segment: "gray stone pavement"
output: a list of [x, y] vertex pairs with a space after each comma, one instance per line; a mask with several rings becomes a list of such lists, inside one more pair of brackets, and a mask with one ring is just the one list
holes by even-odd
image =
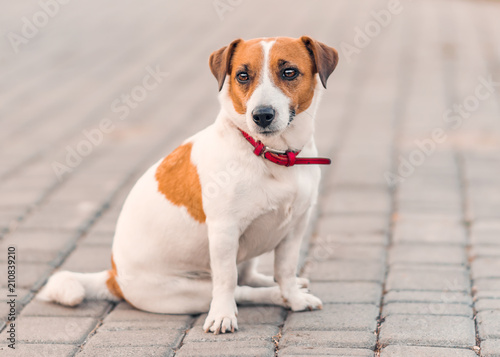
[[[53, 1], [2, 3], [0, 54], [0, 310], [0, 354], [22, 356], [383, 356], [500, 356], [500, 98], [496, 82], [500, 81], [500, 1], [479, 1], [284, 1], [156, 1], [140, 2], [111, 0], [106, 2], [76, 1], [60, 4]], [[218, 336], [202, 333], [203, 316], [154, 315], [134, 310], [125, 303], [87, 302], [73, 309], [32, 300], [49, 275], [59, 268], [88, 272], [107, 269], [114, 227], [122, 202], [135, 181], [147, 167], [176, 147], [183, 139], [213, 122], [218, 109], [216, 85], [206, 64], [209, 54], [237, 37], [248, 38], [281, 35], [297, 37], [305, 33], [339, 49], [340, 64], [330, 80], [317, 119], [317, 140], [320, 153], [332, 157], [333, 165], [325, 170], [317, 219], [305, 245], [301, 273], [312, 280], [311, 290], [326, 303], [322, 311], [294, 313], [270, 306], [240, 307], [238, 333]], [[8, 327], [7, 247], [17, 247], [16, 351], [7, 348]], [[155, 89], [140, 89], [146, 75], [159, 69]], [[272, 274], [272, 258], [268, 256], [261, 262], [262, 270]]]

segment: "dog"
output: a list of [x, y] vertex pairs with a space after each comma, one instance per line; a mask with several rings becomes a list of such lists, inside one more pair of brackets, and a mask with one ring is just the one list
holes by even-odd
[[[321, 309], [322, 301], [307, 291], [308, 280], [296, 276], [301, 243], [317, 199], [321, 164], [330, 164], [330, 159], [316, 158], [317, 152], [313, 136], [316, 108], [328, 78], [338, 64], [337, 50], [306, 36], [297, 39], [282, 37], [246, 40], [238, 39], [211, 54], [209, 61], [210, 68], [218, 83], [220, 111], [214, 123], [186, 140], [169, 155], [152, 166], [136, 183], [126, 200], [118, 220], [113, 243], [110, 270], [89, 274], [61, 271], [52, 276], [38, 295], [38, 299], [75, 307], [85, 299], [125, 300], [138, 309], [156, 313], [179, 314], [209, 313], [202, 329], [218, 334], [237, 331], [237, 304], [276, 304], [295, 311]], [[274, 250], [274, 278], [256, 272], [257, 257]]]

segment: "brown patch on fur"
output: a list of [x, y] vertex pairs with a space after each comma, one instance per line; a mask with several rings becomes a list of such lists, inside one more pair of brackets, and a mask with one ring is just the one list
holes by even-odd
[[328, 46], [318, 41], [316, 41], [306, 36], [302, 36], [300, 39], [306, 47], [313, 59], [313, 63], [315, 67], [315, 72], [318, 73], [323, 86], [326, 88], [327, 79], [336, 67], [338, 62], [338, 53], [335, 49]]
[[[240, 114], [246, 114], [246, 103], [250, 98], [259, 83], [261, 74], [262, 76], [264, 55], [260, 38], [240, 43], [233, 55], [231, 69], [229, 73], [230, 77], [229, 86], [228, 90], [235, 109]], [[239, 71], [244, 71], [248, 73], [250, 78], [249, 82], [245, 84], [242, 84], [237, 81], [236, 76]]]
[[116, 297], [122, 299], [124, 299], [124, 297], [121, 289], [116, 280], [116, 278], [118, 275], [116, 266], [113, 259], [113, 257], [111, 254], [111, 261], [112, 269], [108, 271], [109, 277], [106, 282], [106, 285], [109, 291]]
[[[212, 53], [209, 60], [211, 71], [218, 81], [219, 85], [219, 90], [221, 90], [225, 80], [226, 75], [229, 75], [228, 91], [231, 98], [235, 109], [240, 114], [245, 114], [246, 110], [246, 104], [256, 87], [259, 81], [263, 66], [263, 50], [261, 44], [261, 39], [257, 39], [246, 41], [239, 39], [234, 41], [228, 46], [220, 49]], [[236, 75], [240, 70], [249, 73], [250, 79], [247, 84], [241, 84], [236, 79]]]
[[222, 48], [212, 53], [209, 59], [209, 65], [213, 75], [215, 76], [218, 82], [219, 86], [219, 91], [222, 89], [226, 76], [230, 71], [232, 56], [233, 53], [238, 44], [244, 40], [238, 39], [232, 42], [229, 46], [222, 47]]
[[[316, 86], [315, 67], [309, 52], [300, 39], [284, 38], [278, 38], [275, 43], [271, 48], [269, 56], [270, 65], [273, 83], [282, 90], [284, 94], [290, 98], [290, 106], [294, 109], [297, 114], [307, 109], [311, 104]], [[287, 68], [295, 68], [299, 70], [300, 74], [296, 79], [290, 81], [282, 78], [282, 71]]]
[[206, 218], [202, 204], [202, 195], [201, 186], [197, 170], [191, 161], [192, 142], [180, 146], [164, 159], [157, 169], [155, 177], [158, 182], [158, 189], [169, 201], [178, 206], [184, 206], [192, 217], [197, 221], [201, 223], [205, 222]]

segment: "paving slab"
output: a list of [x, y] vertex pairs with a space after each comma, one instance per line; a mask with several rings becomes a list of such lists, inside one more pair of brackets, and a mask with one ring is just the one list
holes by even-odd
[[489, 278], [487, 279], [496, 278], [500, 278], [500, 259], [493, 257], [484, 258], [486, 257], [481, 257], [473, 260], [471, 267], [472, 274], [472, 278], [474, 279]]
[[388, 264], [433, 264], [456, 265], [465, 265], [467, 262], [466, 251], [461, 246], [437, 245], [407, 244], [396, 244], [389, 249]]
[[270, 336], [276, 336], [280, 331], [279, 326], [267, 325], [251, 325], [241, 324], [238, 320], [238, 329], [236, 333], [230, 333], [218, 335], [214, 335], [213, 333], [208, 333], [204, 332], [201, 326], [197, 326], [190, 330], [183, 341], [183, 343], [198, 342], [213, 342], [236, 341], [256, 341], [254, 340], [270, 341]]
[[[48, 263], [56, 258], [61, 250], [64, 250], [72, 238], [72, 233], [68, 233], [53, 231], [21, 230], [17, 230], [16, 232], [10, 235], [0, 243], [0, 251], [6, 251], [8, 246], [15, 246], [16, 248], [17, 261], [24, 264], [25, 263]], [[0, 262], [6, 263], [6, 256], [0, 256]]]
[[305, 270], [305, 275], [310, 278], [311, 281], [335, 281], [337, 282], [356, 281], [383, 282], [385, 274], [385, 268], [384, 264], [371, 262], [334, 261], [333, 261], [312, 261], [307, 263]]
[[[21, 269], [17, 269], [16, 282], [16, 288], [28, 289], [33, 290], [37, 290], [42, 282], [49, 276], [53, 269], [49, 264], [41, 263], [23, 263]], [[2, 288], [7, 287], [7, 270], [3, 268], [0, 272], [0, 284]]]
[[389, 270], [386, 287], [387, 290], [424, 290], [450, 292], [461, 291], [470, 291], [470, 284], [468, 272], [465, 267], [452, 267], [436, 266], [432, 267], [424, 266], [415, 266], [411, 267], [405, 266], [395, 266]]
[[355, 304], [364, 303], [368, 304], [379, 305], [382, 292], [382, 285], [377, 283], [367, 282], [312, 282], [310, 286], [310, 291], [319, 298], [320, 298], [323, 304], [335, 303], [348, 304]]
[[379, 245], [384, 246], [388, 244], [388, 233], [378, 233], [340, 232], [335, 232], [331, 233], [327, 232], [318, 232], [318, 234], [321, 234], [322, 239], [325, 239], [330, 242], [335, 243], [342, 244], [365, 245]]
[[0, 345], [0, 353], [3, 356], [30, 357], [36, 356], [39, 357], [50, 357], [54, 356], [67, 357], [73, 357], [78, 350], [78, 346], [74, 345], [60, 344], [21, 344], [17, 343], [15, 349], [11, 349], [6, 345]]
[[138, 330], [114, 330], [112, 331], [99, 329], [95, 335], [91, 336], [87, 344], [87, 347], [97, 348], [118, 347], [138, 347], [161, 346], [172, 348], [176, 348], [180, 342], [184, 334], [183, 331], [180, 331], [172, 329], [160, 329]]
[[389, 291], [384, 296], [384, 303], [426, 303], [433, 304], [431, 303], [439, 304], [443, 303], [464, 304], [472, 306], [472, 297], [468, 292], [462, 291]]
[[479, 336], [482, 339], [500, 339], [500, 311], [496, 310], [487, 310], [477, 313], [477, 321]]
[[[16, 321], [16, 338], [19, 343], [43, 343], [66, 344], [76, 344], [81, 343], [86, 339], [88, 335], [97, 325], [98, 321], [96, 318], [84, 317], [56, 317], [20, 316]], [[7, 327], [0, 335], [3, 342], [8, 334]]]
[[62, 206], [53, 203], [52, 207], [46, 207], [34, 216], [29, 218], [23, 226], [24, 228], [31, 229], [62, 231], [73, 231], [82, 228], [95, 214], [97, 209], [97, 205], [93, 204], [88, 205], [79, 203], [78, 205], [70, 206], [72, 205]]
[[176, 354], [177, 357], [205, 356], [214, 357], [222, 356], [223, 357], [274, 357], [275, 344], [270, 340], [268, 341], [230, 341], [208, 342], [195, 342], [184, 344]]
[[291, 356], [318, 356], [322, 357], [331, 356], [360, 357], [374, 357], [374, 351], [368, 349], [348, 348], [336, 348], [314, 347], [287, 347], [278, 351], [278, 356], [282, 357]]
[[473, 317], [473, 311], [472, 307], [464, 304], [442, 303], [390, 303], [384, 305], [382, 315], [383, 317], [393, 315], [440, 315], [463, 316], [471, 318]]
[[475, 302], [474, 306], [476, 310], [477, 311], [496, 310], [500, 310], [500, 299], [479, 299]]
[[338, 244], [338, 243], [330, 241], [330, 239], [318, 236], [310, 246], [308, 255], [310, 260], [319, 261], [332, 260], [343, 261], [341, 260], [352, 261], [373, 261], [377, 262], [385, 260], [385, 250], [384, 246], [366, 245]]
[[417, 243], [454, 244], [461, 245], [465, 245], [466, 241], [466, 234], [465, 229], [462, 225], [452, 222], [449, 223], [434, 219], [429, 221], [421, 220], [396, 222], [394, 229], [394, 242]]
[[84, 300], [81, 304], [76, 307], [71, 307], [35, 300], [30, 302], [23, 311], [23, 316], [43, 316], [48, 317], [52, 316], [83, 317], [100, 317], [111, 308], [111, 303], [104, 301], [100, 301]]
[[82, 245], [101, 245], [106, 246], [108, 247], [112, 245], [112, 241], [114, 236], [114, 229], [113, 227], [113, 232], [98, 232], [94, 231], [91, 233], [83, 237], [82, 238], [79, 243]]
[[431, 357], [476, 357], [477, 355], [475, 352], [469, 349], [449, 348], [431, 347], [405, 346], [401, 345], [393, 345], [383, 348], [380, 355], [382, 357], [395, 357], [408, 356]]
[[496, 357], [500, 356], [500, 339], [489, 339], [481, 342], [481, 355], [485, 357]]
[[104, 270], [109, 270], [111, 267], [111, 248], [108, 246], [87, 246], [82, 245], [70, 255], [61, 267], [61, 270], [66, 270], [80, 272], [96, 272]]
[[379, 308], [374, 305], [365, 304], [361, 305], [353, 304], [329, 304], [323, 306], [323, 310], [318, 310], [306, 312], [294, 312], [289, 315], [285, 323], [283, 330], [286, 334], [289, 331], [312, 331], [316, 330], [325, 331], [331, 330], [346, 331], [355, 331], [360, 330], [375, 331], [377, 324], [376, 320], [379, 313]]
[[[253, 325], [259, 325], [263, 324], [274, 325], [281, 325], [286, 317], [287, 315], [287, 310], [281, 307], [273, 306], [257, 305], [259, 306], [242, 306], [238, 307], [238, 324]], [[204, 321], [205, 313], [197, 320], [197, 324], [202, 324], [202, 321]]]
[[462, 347], [467, 348], [475, 345], [475, 334], [474, 323], [472, 319], [460, 316], [404, 315], [393, 315], [387, 317], [382, 325], [380, 335], [380, 343], [383, 345], [389, 345], [393, 344], [429, 346], [454, 347]]
[[103, 321], [103, 329], [113, 330], [117, 330], [121, 329], [125, 330], [136, 329], [169, 329], [184, 330], [188, 328], [193, 320], [193, 316], [187, 315], [157, 314], [141, 311], [134, 308], [125, 302], [121, 302], [107, 315]]
[[[321, 211], [325, 214], [362, 213], [389, 213], [390, 209], [390, 196], [388, 190], [384, 188], [371, 187], [363, 189], [346, 187], [335, 190], [331, 190], [322, 202]], [[370, 201], [370, 205], [366, 203]]]
[[474, 245], [471, 249], [471, 258], [474, 259], [478, 257], [500, 258], [500, 245], [488, 245], [484, 244], [486, 245]]
[[339, 348], [349, 348], [374, 349], [376, 342], [376, 336], [373, 332], [365, 331], [290, 331], [284, 334], [279, 343], [280, 348], [293, 347], [316, 347]]
[[387, 215], [381, 214], [354, 214], [352, 215], [330, 215], [321, 217], [318, 223], [318, 234], [323, 235], [331, 233], [350, 233], [354, 232], [359, 233], [385, 233], [388, 228], [388, 222]]
[[99, 347], [92, 345], [88, 346], [84, 346], [84, 348], [81, 352], [76, 355], [79, 357], [92, 357], [96, 356], [109, 357], [134, 357], [138, 356], [151, 357], [174, 357], [174, 350], [168, 347], [160, 346], [152, 346], [130, 347], [119, 347], [115, 346], [109, 347]]

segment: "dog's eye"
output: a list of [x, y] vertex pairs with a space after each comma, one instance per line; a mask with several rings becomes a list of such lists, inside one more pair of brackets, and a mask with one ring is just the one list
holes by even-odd
[[292, 68], [288, 68], [282, 71], [282, 78], [286, 80], [292, 80], [296, 78], [299, 74], [298, 70]]
[[243, 83], [247, 83], [249, 81], [249, 77], [248, 73], [244, 72], [241, 72], [237, 74], [237, 78], [238, 82]]

